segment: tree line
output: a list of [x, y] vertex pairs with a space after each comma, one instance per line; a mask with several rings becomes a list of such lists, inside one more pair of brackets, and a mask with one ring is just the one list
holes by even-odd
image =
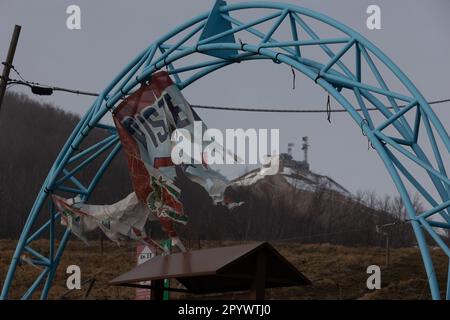
[[[230, 211], [224, 210], [211, 210], [191, 215], [187, 226], [177, 228], [184, 239], [275, 240], [281, 240], [311, 243], [329, 243], [356, 246], [375, 246], [384, 244], [383, 232], [389, 232], [392, 246], [411, 246], [416, 242], [410, 225], [402, 222], [406, 217], [404, 206], [399, 198], [378, 198], [374, 192], [364, 192], [350, 198], [331, 192], [324, 187], [313, 193], [299, 190], [281, 183], [279, 180], [269, 181], [262, 180], [255, 186], [240, 188], [238, 194], [244, 204]], [[10, 92], [6, 95], [0, 118], [0, 238], [18, 238], [31, 208], [42, 184], [57, 155], [80, 118], [49, 104], [40, 103], [23, 94]], [[100, 204], [108, 204], [118, 201], [132, 191], [124, 154], [120, 152], [114, 160], [90, 198], [89, 202]], [[87, 167], [76, 177], [82, 181], [86, 181], [96, 173], [101, 158]], [[86, 145], [105, 137], [105, 133], [100, 130], [95, 130], [87, 137]], [[151, 233], [157, 237], [162, 235], [158, 225], [152, 222]], [[37, 220], [35, 228], [41, 225], [48, 217], [46, 210]], [[401, 222], [390, 228], [378, 231], [376, 225], [390, 224], [395, 222]], [[63, 228], [57, 227], [58, 235], [63, 232]], [[420, 210], [420, 202], [416, 200], [415, 204]], [[274, 185], [283, 190], [275, 190]]]
[[[18, 238], [38, 193], [55, 159], [72, 131], [81, 118], [76, 115], [62, 110], [50, 104], [40, 103], [24, 94], [9, 92], [5, 96], [0, 116], [0, 238]], [[114, 160], [90, 198], [90, 201], [101, 204], [112, 203], [131, 192], [131, 187], [124, 156], [120, 153]], [[82, 182], [86, 181], [95, 174], [99, 163], [100, 159], [85, 168], [77, 177]], [[85, 145], [97, 141], [106, 136], [101, 130], [94, 130], [86, 140]], [[47, 213], [50, 203], [44, 205], [45, 211], [35, 222], [35, 229], [48, 219]], [[58, 228], [58, 235], [62, 232], [62, 228]]]
[[[403, 247], [415, 245], [416, 241], [411, 227], [407, 219], [405, 207], [399, 197], [378, 197], [375, 192], [360, 192], [352, 197], [345, 197], [338, 193], [331, 191], [324, 186], [318, 188], [317, 192], [308, 192], [291, 187], [286, 183], [282, 183], [280, 177], [274, 176], [260, 180], [253, 186], [241, 187], [239, 191], [240, 199], [245, 203], [230, 212], [208, 212], [203, 216], [191, 215], [189, 224], [184, 231], [187, 238], [201, 239], [238, 240], [278, 240], [305, 243], [327, 243], [351, 246], [385, 246], [386, 232], [389, 236], [390, 245], [394, 247]], [[416, 197], [414, 204], [417, 210], [422, 210], [420, 202]]]

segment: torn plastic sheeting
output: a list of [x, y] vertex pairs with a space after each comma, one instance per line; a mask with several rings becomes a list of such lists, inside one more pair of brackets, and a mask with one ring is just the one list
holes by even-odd
[[[53, 196], [57, 209], [63, 213], [62, 223], [80, 238], [86, 240], [85, 234], [99, 227], [111, 240], [117, 242], [124, 237], [134, 239], [146, 239], [144, 225], [149, 217], [157, 219], [174, 244], [184, 251], [184, 247], [175, 230], [172, 222], [186, 224], [188, 220], [188, 213], [183, 201], [190, 197], [204, 209], [219, 203], [223, 198], [224, 192], [229, 183], [224, 177], [207, 167], [204, 163], [175, 166], [170, 155], [176, 142], [171, 140], [172, 133], [177, 129], [183, 129], [193, 137], [194, 133], [195, 121], [201, 121], [200, 117], [193, 110], [166, 72], [158, 72], [152, 76], [151, 83], [143, 85], [116, 108], [113, 117], [123, 149], [126, 155], [134, 192], [124, 199], [112, 205], [92, 205]], [[197, 147], [203, 151], [207, 142], [201, 141]], [[202, 132], [206, 131], [206, 126], [202, 121]], [[194, 208], [188, 208], [192, 211], [198, 211]]]
[[94, 205], [84, 204], [74, 199], [65, 199], [59, 196], [53, 195], [53, 201], [57, 209], [62, 215], [61, 223], [66, 226], [78, 237], [87, 243], [86, 233], [93, 231], [99, 227], [109, 239], [117, 243], [121, 240], [126, 239], [140, 240], [146, 238], [144, 227], [147, 219], [156, 220], [150, 217], [150, 212], [146, 206], [139, 202], [134, 192], [115, 204], [109, 205]]
[[[197, 184], [206, 191], [207, 195], [198, 201], [208, 201], [212, 200], [216, 203], [222, 200], [224, 191], [229, 183], [225, 178], [209, 168], [204, 164], [195, 164], [194, 159], [191, 158], [193, 164], [179, 166], [178, 169], [172, 161], [171, 152], [176, 142], [171, 140], [171, 136], [176, 129], [183, 129], [194, 137], [194, 121], [201, 121], [200, 117], [195, 113], [178, 88], [172, 81], [167, 72], [162, 71], [153, 75], [150, 84], [144, 85], [120, 104], [115, 111], [114, 120], [121, 141], [127, 156], [133, 188], [139, 200], [147, 205], [155, 216], [159, 219], [165, 231], [173, 238], [176, 234], [172, 222], [187, 223], [188, 215], [181, 201], [183, 185], [187, 188], [193, 187]], [[207, 143], [202, 141], [199, 147], [202, 151]], [[202, 121], [202, 132], [206, 131], [206, 126]]]

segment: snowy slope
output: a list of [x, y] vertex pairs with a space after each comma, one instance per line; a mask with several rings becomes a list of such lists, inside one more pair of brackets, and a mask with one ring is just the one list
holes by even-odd
[[[351, 193], [341, 185], [329, 177], [318, 174], [308, 170], [303, 170], [293, 167], [286, 166], [282, 164], [275, 176], [281, 177], [282, 179], [292, 187], [298, 190], [310, 192], [315, 192], [321, 190], [326, 190], [336, 192], [346, 197], [352, 197]], [[265, 168], [264, 168], [251, 171], [234, 180], [233, 179], [233, 184], [239, 186], [251, 186], [260, 182], [272, 180], [273, 175], [265, 175]]]

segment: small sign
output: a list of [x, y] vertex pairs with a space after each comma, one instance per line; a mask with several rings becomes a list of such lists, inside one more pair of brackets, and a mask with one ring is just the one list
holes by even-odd
[[[148, 246], [142, 244], [138, 244], [136, 248], [137, 258], [137, 265], [139, 265], [149, 260], [154, 257], [154, 254]], [[150, 300], [151, 296], [151, 292], [150, 289], [138, 288], [136, 288], [136, 293], [135, 300]], [[138, 284], [145, 285], [150, 285], [152, 281], [143, 281]]]

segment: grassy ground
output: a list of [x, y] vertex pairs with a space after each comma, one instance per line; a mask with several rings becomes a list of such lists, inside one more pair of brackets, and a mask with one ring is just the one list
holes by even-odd
[[[324, 244], [307, 245], [292, 243], [272, 243], [279, 251], [313, 282], [313, 286], [285, 288], [268, 290], [266, 298], [275, 299], [430, 299], [426, 277], [418, 248], [391, 249], [390, 267], [385, 268], [385, 251], [380, 248], [354, 248]], [[83, 282], [94, 276], [96, 280], [88, 299], [134, 299], [135, 289], [108, 286], [108, 281], [134, 267], [136, 262], [135, 246], [132, 242], [119, 247], [112, 243], [105, 241], [102, 255], [99, 242], [93, 241], [88, 246], [78, 241], [70, 241], [66, 249], [49, 295], [49, 299], [59, 299], [67, 290], [65, 286], [66, 278], [65, 271], [68, 265], [75, 264], [81, 266]], [[30, 283], [40, 271], [37, 266], [23, 265], [18, 268], [10, 298], [18, 298], [26, 291]], [[0, 284], [3, 282], [16, 242], [12, 240], [0, 240]], [[380, 265], [382, 269], [382, 289], [371, 291], [366, 288], [366, 267], [373, 264]], [[432, 250], [437, 274], [442, 276], [446, 275], [448, 260], [440, 250]], [[72, 299], [83, 299], [88, 285], [84, 284], [82, 289], [72, 291], [65, 298]], [[41, 240], [33, 243], [33, 248], [45, 253], [48, 247], [48, 241]], [[202, 248], [236, 244], [236, 242], [202, 242]], [[196, 298], [179, 294], [173, 294], [171, 298]], [[445, 277], [440, 278], [441, 289], [445, 288]], [[32, 298], [38, 298], [37, 294]]]

